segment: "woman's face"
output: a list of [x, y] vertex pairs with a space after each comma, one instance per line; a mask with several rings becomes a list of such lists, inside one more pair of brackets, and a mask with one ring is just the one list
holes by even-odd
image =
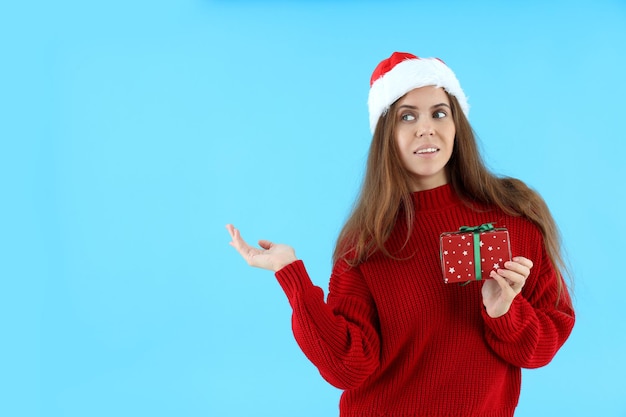
[[431, 86], [426, 86], [411, 91], [398, 100], [393, 117], [396, 118], [395, 138], [404, 168], [411, 173], [413, 178], [412, 191], [420, 191], [434, 188], [446, 184], [448, 180], [445, 168], [452, 154], [456, 130], [454, 124], [449, 100], [447, 95], [443, 89]]

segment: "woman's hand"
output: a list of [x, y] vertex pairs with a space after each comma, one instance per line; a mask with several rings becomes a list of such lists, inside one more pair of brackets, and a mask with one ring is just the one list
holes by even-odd
[[491, 271], [490, 276], [494, 280], [486, 280], [483, 285], [482, 290], [483, 303], [489, 316], [493, 318], [500, 317], [508, 312], [515, 296], [520, 293], [528, 277], [533, 266], [533, 262], [526, 258], [520, 256], [512, 259], [504, 264], [504, 269], [499, 269], [496, 271]]
[[232, 239], [230, 243], [239, 253], [250, 266], [271, 270], [275, 272], [281, 269], [285, 266], [297, 260], [294, 249], [287, 245], [281, 244], [275, 244], [265, 240], [260, 240], [259, 245], [261, 249], [250, 246], [244, 241], [240, 234], [239, 230], [229, 223], [226, 227]]

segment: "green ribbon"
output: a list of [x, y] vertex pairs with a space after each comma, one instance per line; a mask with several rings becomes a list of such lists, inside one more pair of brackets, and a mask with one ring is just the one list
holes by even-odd
[[476, 280], [482, 280], [481, 264], [480, 251], [480, 233], [492, 230], [494, 230], [494, 227], [492, 223], [486, 223], [479, 226], [472, 227], [468, 226], [463, 226], [459, 229], [461, 233], [462, 232], [469, 232], [473, 233], [474, 249], [474, 254], [475, 276]]

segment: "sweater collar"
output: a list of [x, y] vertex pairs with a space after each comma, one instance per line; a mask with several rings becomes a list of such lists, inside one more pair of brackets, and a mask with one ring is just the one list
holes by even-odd
[[454, 205], [459, 204], [461, 201], [449, 183], [435, 188], [427, 190], [415, 192], [412, 194], [415, 207], [418, 211], [443, 209], [443, 208]]

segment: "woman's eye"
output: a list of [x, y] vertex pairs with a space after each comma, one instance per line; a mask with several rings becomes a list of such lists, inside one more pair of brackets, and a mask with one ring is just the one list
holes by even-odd
[[415, 120], [415, 116], [413, 114], [407, 113], [401, 115], [401, 120], [406, 121], [411, 121]]
[[433, 115], [434, 118], [443, 118], [447, 116], [447, 113], [443, 111], [436, 111]]

